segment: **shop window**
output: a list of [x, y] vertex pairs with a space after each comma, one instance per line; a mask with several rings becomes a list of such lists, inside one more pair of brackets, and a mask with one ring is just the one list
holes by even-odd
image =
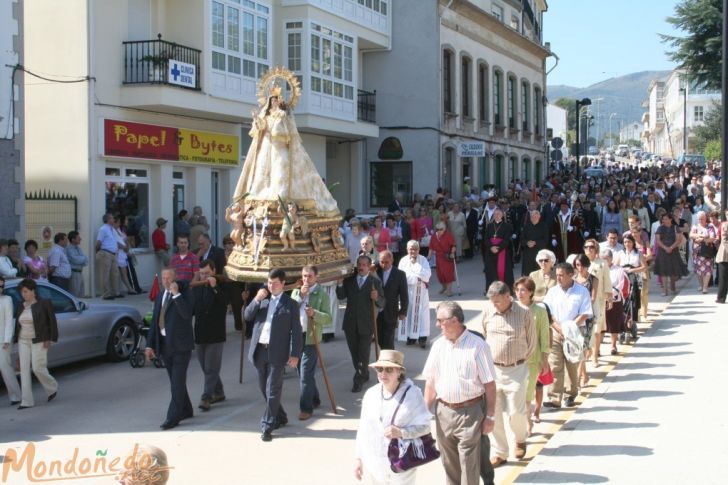
[[110, 213], [123, 218], [131, 247], [144, 248], [150, 248], [149, 209], [149, 187], [148, 170], [134, 167], [112, 167], [106, 167], [105, 192], [105, 212]]
[[386, 207], [393, 202], [395, 193], [401, 193], [403, 196], [403, 205], [410, 205], [412, 198], [412, 162], [370, 162], [370, 207]]

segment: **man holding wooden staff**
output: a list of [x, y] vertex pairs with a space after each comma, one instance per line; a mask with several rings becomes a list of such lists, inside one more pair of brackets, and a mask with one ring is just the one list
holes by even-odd
[[357, 272], [344, 280], [338, 281], [336, 293], [339, 300], [348, 300], [344, 316], [343, 327], [355, 370], [352, 392], [362, 392], [363, 384], [369, 380], [369, 370], [368, 366], [371, 353], [372, 338], [374, 334], [376, 317], [373, 308], [382, 309], [385, 303], [381, 282], [375, 275], [370, 274], [371, 260], [368, 255], [362, 255], [357, 258]]
[[321, 402], [320, 395], [316, 385], [315, 374], [318, 360], [317, 345], [322, 340], [322, 328], [332, 322], [329, 294], [318, 284], [318, 268], [312, 264], [302, 267], [301, 275], [302, 285], [300, 289], [294, 289], [292, 293], [292, 299], [299, 303], [300, 319], [303, 332], [304, 345], [299, 367], [301, 392], [299, 406], [300, 412], [298, 418], [302, 421], [310, 419], [314, 409], [320, 406]]

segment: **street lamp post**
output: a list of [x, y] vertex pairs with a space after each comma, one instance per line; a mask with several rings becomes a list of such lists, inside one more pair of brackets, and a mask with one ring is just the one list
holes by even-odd
[[611, 113], [609, 117], [609, 131], [610, 141], [609, 148], [612, 149], [613, 149], [613, 141], [612, 126], [611, 121], [612, 123], [612, 117], [616, 116], [618, 114], [616, 113]]
[[576, 100], [575, 104], [576, 110], [576, 162], [576, 174], [577, 180], [579, 177], [580, 155], [580, 110], [582, 106], [587, 106], [591, 105], [591, 100], [588, 98], [584, 98], [580, 100]]
[[680, 88], [680, 91], [683, 95], [683, 158], [684, 160], [687, 153], [688, 144], [687, 121], [687, 94], [688, 92], [687, 79], [684, 80], [685, 84], [684, 87]]

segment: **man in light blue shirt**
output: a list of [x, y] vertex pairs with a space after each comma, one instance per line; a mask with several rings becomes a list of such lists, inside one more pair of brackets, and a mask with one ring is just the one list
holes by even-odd
[[68, 237], [69, 243], [65, 250], [71, 267], [72, 272], [70, 286], [70, 292], [77, 297], [85, 297], [85, 290], [83, 276], [83, 268], [88, 265], [88, 258], [83, 252], [80, 246], [81, 238], [77, 231], [70, 231]]
[[116, 236], [114, 226], [115, 219], [112, 214], [108, 213], [103, 216], [103, 224], [99, 230], [95, 244], [96, 256], [96, 260], [99, 267], [99, 273], [102, 297], [106, 300], [113, 300], [119, 293], [118, 285], [119, 281], [117, 258], [117, 253], [119, 249], [118, 239]]
[[555, 268], [557, 285], [551, 288], [546, 295], [543, 302], [551, 312], [551, 327], [553, 331], [552, 347], [549, 357], [549, 363], [554, 375], [554, 382], [549, 397], [549, 402], [544, 403], [544, 407], [560, 408], [565, 386], [564, 379], [564, 371], [568, 372], [570, 384], [564, 404], [568, 407], [573, 406], [578, 392], [578, 363], [569, 362], [565, 356], [563, 347], [564, 341], [563, 326], [570, 325], [583, 326], [588, 318], [593, 316], [590, 291], [573, 280], [574, 267], [568, 263], [560, 263]]
[[65, 248], [68, 244], [68, 239], [66, 233], [57, 233], [54, 237], [54, 244], [50, 250], [48, 256], [48, 269], [49, 281], [55, 285], [67, 291], [70, 291], [71, 270], [71, 266], [65, 252]]

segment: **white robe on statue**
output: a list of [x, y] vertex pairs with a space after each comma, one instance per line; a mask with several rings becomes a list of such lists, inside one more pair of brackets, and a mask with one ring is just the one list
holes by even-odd
[[414, 263], [407, 254], [399, 263], [399, 269], [405, 272], [407, 278], [409, 303], [407, 319], [399, 325], [397, 332], [397, 341], [405, 341], [409, 339], [417, 339], [421, 337], [428, 337], [430, 333], [429, 291], [428, 287], [431, 274], [431, 269], [428, 261], [423, 255], [418, 255]]

